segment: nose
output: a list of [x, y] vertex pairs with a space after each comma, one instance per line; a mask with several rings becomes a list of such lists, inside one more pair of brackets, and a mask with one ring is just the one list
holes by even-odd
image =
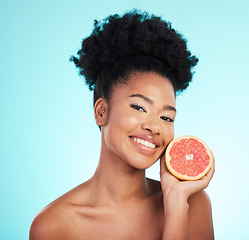
[[161, 130], [160, 124], [158, 118], [154, 117], [150, 117], [146, 119], [143, 123], [141, 127], [143, 128], [141, 129], [148, 131], [152, 134], [158, 134], [156, 135], [160, 134]]

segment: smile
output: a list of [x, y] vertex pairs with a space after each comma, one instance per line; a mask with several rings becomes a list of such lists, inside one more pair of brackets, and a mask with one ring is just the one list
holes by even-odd
[[156, 145], [152, 143], [142, 139], [138, 138], [134, 138], [136, 137], [132, 138], [134, 141], [138, 143], [147, 147], [149, 147], [153, 149], [157, 146]]
[[144, 139], [140, 138], [137, 136], [131, 136], [130, 138], [131, 142], [136, 149], [140, 152], [147, 155], [154, 155], [156, 153], [158, 145], [154, 144], [156, 143], [156, 140], [154, 140], [155, 142], [153, 143]]

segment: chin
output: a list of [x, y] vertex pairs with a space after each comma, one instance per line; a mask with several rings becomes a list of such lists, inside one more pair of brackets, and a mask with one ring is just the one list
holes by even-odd
[[145, 170], [152, 166], [154, 163], [158, 161], [159, 160], [154, 161], [150, 161], [146, 159], [140, 160], [142, 159], [138, 160], [137, 160], [135, 164], [133, 159], [133, 164], [130, 164], [135, 168], [141, 170]]

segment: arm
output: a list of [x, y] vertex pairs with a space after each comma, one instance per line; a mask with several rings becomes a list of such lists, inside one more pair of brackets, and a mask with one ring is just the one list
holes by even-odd
[[[207, 187], [214, 173], [214, 165], [205, 177], [197, 181], [180, 181], [169, 173], [166, 167], [164, 156], [161, 159], [161, 168], [160, 172], [161, 178], [161, 182], [163, 194], [165, 222], [163, 236], [164, 240], [206, 239], [209, 240], [213, 239], [213, 232], [212, 223], [210, 202], [208, 198], [202, 190]], [[201, 238], [197, 237], [201, 235]]]
[[185, 198], [181, 193], [174, 192], [170, 193], [169, 193], [166, 197], [164, 193], [164, 207], [165, 221], [163, 233], [163, 240], [186, 240], [190, 239], [189, 225], [188, 220], [188, 214], [189, 206], [186, 199]]

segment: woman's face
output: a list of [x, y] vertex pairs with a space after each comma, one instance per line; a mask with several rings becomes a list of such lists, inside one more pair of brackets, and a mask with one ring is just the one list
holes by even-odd
[[168, 79], [155, 73], [145, 73], [137, 72], [132, 75], [126, 84], [122, 84], [116, 87], [113, 92], [110, 100], [108, 104], [108, 118], [101, 130], [106, 152], [111, 157], [117, 158], [122, 161], [131, 166], [138, 169], [146, 169], [156, 162], [164, 152], [167, 146], [174, 136], [174, 121], [176, 113], [175, 106], [175, 95], [173, 87]]

